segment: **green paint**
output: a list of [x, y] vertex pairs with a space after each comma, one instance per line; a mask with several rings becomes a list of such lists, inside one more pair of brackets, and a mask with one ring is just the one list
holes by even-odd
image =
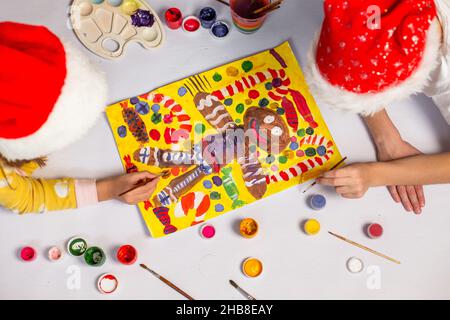
[[195, 126], [195, 132], [198, 134], [202, 134], [204, 133], [206, 129], [205, 125], [201, 123], [197, 123]]
[[305, 154], [309, 157], [315, 156], [316, 154], [316, 150], [314, 148], [310, 147], [311, 148], [307, 148], [305, 151]]
[[266, 98], [262, 98], [259, 102], [259, 106], [261, 107], [265, 107], [269, 105], [269, 100]]
[[221, 171], [223, 175], [222, 179], [223, 181], [223, 186], [224, 188], [226, 193], [233, 202], [232, 203], [232, 209], [235, 209], [244, 205], [245, 205], [245, 202], [239, 199], [239, 191], [237, 186], [232, 176], [231, 171], [232, 173], [232, 168], [230, 167], [226, 167], [221, 169]]
[[287, 162], [288, 158], [285, 156], [281, 156], [279, 157], [279, 161], [281, 164], [285, 164]]
[[248, 72], [253, 69], [253, 64], [252, 62], [247, 60], [242, 63], [242, 69], [246, 72]]
[[266, 158], [266, 163], [270, 164], [274, 162], [275, 162], [275, 157], [272, 155], [268, 155]]
[[306, 129], [301, 128], [303, 129], [299, 129], [297, 132], [297, 135], [300, 137], [304, 137], [306, 133], [305, 130]]
[[91, 266], [96, 266], [96, 267], [100, 266], [104, 264], [106, 260], [106, 256], [104, 252], [101, 248], [93, 246], [95, 247], [92, 247], [88, 248], [84, 254], [84, 259], [87, 264]]
[[256, 145], [250, 145], [249, 147], [249, 151], [253, 153], [256, 152], [257, 148]]
[[238, 124], [242, 123], [241, 122], [241, 119], [235, 119], [235, 123]]
[[243, 113], [245, 109], [244, 104], [240, 103], [236, 106], [236, 112], [240, 114], [242, 114]]
[[221, 194], [219, 192], [215, 191], [213, 192], [211, 192], [210, 195], [210, 199], [214, 200], [218, 200], [221, 199]]
[[69, 254], [73, 255], [74, 256], [80, 256], [84, 254], [87, 248], [87, 243], [84, 239], [80, 238], [71, 238], [73, 239], [69, 240], [67, 247]]
[[310, 127], [309, 126], [306, 130], [306, 134], [311, 135], [315, 134], [314, 133], [314, 129]]
[[216, 72], [213, 76], [213, 80], [216, 82], [220, 82], [222, 80], [222, 76], [218, 73]]
[[151, 119], [152, 123], [156, 125], [157, 124], [161, 122], [162, 120], [162, 114], [158, 113], [154, 113], [151, 117]]

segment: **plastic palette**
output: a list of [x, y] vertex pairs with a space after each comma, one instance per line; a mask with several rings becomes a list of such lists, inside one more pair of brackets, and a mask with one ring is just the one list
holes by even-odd
[[[137, 0], [74, 0], [70, 8], [70, 19], [75, 33], [84, 46], [94, 53], [105, 58], [117, 58], [123, 55], [125, 46], [130, 42], [136, 41], [147, 49], [158, 47], [164, 39], [164, 31], [160, 20], [157, 14], [148, 4], [143, 1]], [[148, 10], [154, 17], [154, 24], [150, 27], [139, 27], [133, 25], [131, 16], [137, 9]]]

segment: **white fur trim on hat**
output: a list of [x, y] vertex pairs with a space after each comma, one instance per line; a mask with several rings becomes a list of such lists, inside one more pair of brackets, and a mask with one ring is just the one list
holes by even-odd
[[316, 63], [316, 52], [319, 35], [315, 39], [308, 54], [308, 65], [305, 71], [305, 75], [311, 91], [314, 97], [318, 100], [326, 103], [335, 108], [361, 114], [365, 116], [371, 115], [384, 108], [389, 104], [393, 102], [409, 96], [415, 93], [421, 92], [428, 82], [430, 74], [436, 66], [441, 44], [441, 32], [439, 22], [436, 18], [428, 29], [425, 51], [421, 62], [417, 70], [409, 78], [397, 85], [390, 87], [379, 93], [368, 93], [362, 94], [354, 93], [333, 85], [326, 80], [322, 75]]
[[[92, 127], [106, 106], [107, 96], [107, 86], [105, 77], [84, 55], [70, 44], [65, 43], [67, 74], [59, 97], [46, 122], [33, 134], [22, 138], [14, 139], [0, 139], [0, 154], [8, 160], [28, 160], [44, 156], [61, 149], [77, 140]], [[34, 99], [30, 95], [27, 99]]]

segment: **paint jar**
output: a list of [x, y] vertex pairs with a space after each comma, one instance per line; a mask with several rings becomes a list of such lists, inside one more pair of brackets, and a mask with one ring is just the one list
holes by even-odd
[[70, 255], [75, 256], [82, 256], [85, 252], [87, 248], [87, 244], [86, 240], [78, 236], [70, 239], [67, 244], [67, 250]]
[[20, 257], [23, 261], [28, 262], [30, 262], [36, 260], [37, 256], [37, 253], [35, 249], [31, 247], [27, 246], [20, 249]]
[[319, 210], [323, 209], [326, 205], [326, 199], [323, 195], [317, 194], [310, 197], [310, 207], [315, 210]]
[[106, 259], [106, 256], [104, 252], [101, 248], [94, 246], [93, 247], [89, 247], [84, 254], [84, 259], [87, 264], [91, 266], [95, 266], [96, 267], [101, 266], [105, 263]]
[[212, 239], [215, 235], [216, 231], [214, 227], [215, 226], [213, 226], [209, 224], [204, 224], [200, 229], [200, 235], [205, 239]]
[[172, 7], [174, 8], [169, 8], [165, 13], [165, 17], [166, 23], [169, 28], [173, 30], [179, 29], [181, 26], [183, 21], [183, 17], [181, 12], [178, 8]]
[[199, 17], [202, 27], [206, 29], [210, 29], [216, 20], [217, 15], [215, 10], [213, 8], [209, 7], [204, 7], [206, 8], [202, 8], [199, 13]]
[[63, 253], [61, 249], [55, 245], [48, 250], [48, 259], [53, 262], [59, 261], [62, 257]]
[[188, 16], [183, 20], [182, 25], [183, 30], [189, 33], [192, 33], [196, 31], [200, 28], [201, 24], [199, 19], [197, 17], [193, 16]]
[[379, 238], [382, 236], [383, 232], [383, 228], [380, 224], [376, 223], [372, 223], [367, 226], [367, 234], [370, 238], [375, 239]]
[[257, 277], [261, 274], [263, 270], [263, 266], [261, 261], [255, 258], [248, 258], [243, 262], [242, 267], [242, 272], [248, 277]]
[[241, 235], [245, 238], [252, 238], [256, 236], [258, 232], [259, 227], [257, 222], [254, 219], [250, 218], [246, 218], [242, 220], [241, 221], [239, 227], [239, 231]]
[[107, 274], [105, 274], [101, 275], [97, 281], [97, 287], [99, 291], [103, 294], [110, 294], [114, 292], [117, 288], [119, 283], [118, 280], [114, 275], [105, 273]]
[[230, 0], [230, 6], [233, 22], [239, 31], [246, 34], [250, 34], [255, 32], [260, 29], [266, 19], [267, 14], [262, 14], [257, 15], [253, 14], [254, 11], [266, 5], [270, 4], [271, 0], [257, 0], [253, 1], [243, 0]]
[[227, 37], [228, 36], [230, 32], [230, 28], [228, 24], [226, 22], [222, 21], [216, 21], [212, 26], [210, 30], [211, 35], [215, 38], [219, 39], [223, 39]]
[[320, 229], [320, 222], [314, 219], [308, 219], [304, 224], [304, 230], [307, 235], [315, 235], [319, 233]]
[[117, 254], [117, 258], [120, 263], [127, 265], [131, 265], [135, 263], [137, 259], [138, 255], [137, 251], [133, 246], [129, 245], [123, 245], [118, 249]]

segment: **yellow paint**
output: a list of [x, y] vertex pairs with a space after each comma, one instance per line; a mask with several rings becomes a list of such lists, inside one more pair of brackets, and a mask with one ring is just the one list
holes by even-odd
[[233, 77], [237, 77], [239, 74], [239, 70], [235, 67], [231, 66], [227, 68], [226, 72], [228, 76]]
[[133, 0], [125, 0], [123, 3], [121, 8], [123, 12], [129, 15], [130, 15], [134, 14], [137, 10], [139, 8], [137, 3]]
[[304, 225], [304, 230], [306, 234], [311, 235], [315, 235], [319, 233], [320, 229], [320, 222], [314, 219], [308, 219]]
[[240, 223], [240, 233], [243, 237], [248, 238], [252, 238], [256, 236], [258, 232], [258, 225], [256, 221], [254, 219], [250, 218], [245, 218], [247, 219], [243, 219]]
[[[333, 153], [327, 162], [289, 180], [268, 184], [264, 198], [317, 177], [322, 172], [328, 170], [342, 158], [314, 100], [309, 91], [298, 62], [291, 49], [289, 43], [286, 42], [274, 49], [283, 57], [288, 67], [284, 69], [291, 82], [290, 88], [301, 92], [304, 96], [315, 120], [319, 125], [314, 130], [317, 135], [323, 136], [333, 143]], [[253, 62], [254, 67], [246, 76], [271, 69], [277, 70], [281, 69], [281, 65], [267, 50], [255, 55], [238, 60], [198, 74], [200, 79], [207, 79], [209, 84], [205, 81], [209, 93], [235, 83], [239, 78], [228, 76], [226, 70], [230, 67], [240, 69], [243, 62], [248, 60]], [[195, 128], [195, 124], [203, 124], [209, 133], [216, 133], [215, 129], [203, 118], [193, 102], [193, 96], [188, 92], [182, 96], [178, 96], [178, 90], [191, 82], [187, 79], [183, 79], [151, 91], [153, 93], [163, 94], [175, 100], [191, 118], [190, 122]], [[118, 134], [118, 128], [125, 125], [122, 115], [122, 109], [119, 102], [108, 107], [106, 112], [119, 152], [122, 163], [126, 167], [125, 157], [134, 153], [141, 146], [127, 129], [127, 137], [121, 138]], [[149, 114], [141, 115], [148, 131], [155, 130], [160, 131], [161, 137], [159, 141], [150, 140], [147, 145], [161, 149], [168, 149], [189, 150], [191, 145], [182, 140], [177, 144], [166, 144], [164, 140], [164, 131], [166, 127], [179, 129], [178, 119], [174, 118], [172, 123], [166, 124], [162, 121], [156, 124], [152, 123], [153, 110], [149, 110]], [[214, 186], [210, 189], [205, 189], [201, 180], [190, 192], [201, 192], [208, 196], [211, 192], [218, 192], [221, 196], [220, 200], [211, 200], [211, 205], [205, 216], [205, 221], [214, 218], [232, 210], [232, 201], [227, 195], [223, 186]], [[260, 151], [260, 161], [264, 170], [270, 174], [272, 165], [276, 165], [281, 170], [286, 170], [309, 158], [305, 155], [297, 156], [295, 151], [286, 149], [284, 153], [275, 156], [277, 162], [270, 164], [266, 163], [267, 154]], [[248, 101], [248, 90], [237, 94], [232, 97], [232, 105], [225, 107], [233, 119], [242, 121], [243, 114], [236, 111], [238, 104], [246, 103], [245, 109], [258, 105], [259, 99], [268, 97], [264, 81], [253, 88], [261, 93], [260, 98]], [[144, 203], [139, 203], [139, 208], [152, 237], [164, 237], [164, 226], [153, 212], [152, 208], [145, 209]], [[248, 204], [257, 200], [246, 189], [239, 164], [233, 162], [228, 165], [232, 170], [233, 177], [239, 190], [239, 199]], [[187, 216], [178, 217], [174, 215], [176, 204], [170, 204], [169, 211], [170, 223], [179, 230], [190, 227], [195, 218], [195, 210], [191, 210]], [[133, 161], [139, 171], [160, 172], [162, 169]], [[161, 191], [175, 176], [165, 179], [161, 179], [154, 194]], [[198, 143], [202, 137], [192, 129], [188, 140]], [[308, 123], [299, 115], [299, 130], [308, 128]], [[163, 117], [171, 112], [161, 104], [159, 113]], [[155, 103], [140, 95], [138, 100], [148, 103], [150, 109]], [[284, 163], [278, 163], [279, 155], [288, 155], [288, 161]], [[216, 212], [214, 206], [219, 203], [224, 206], [223, 212]], [[215, 82], [212, 77], [217, 73], [222, 76], [221, 82]], [[289, 127], [291, 137], [296, 136], [298, 140], [302, 139]], [[125, 99], [129, 106], [133, 106], [129, 99]], [[214, 174], [205, 178], [211, 181]], [[301, 149], [311, 147], [306, 143]], [[197, 91], [192, 88], [194, 96]], [[281, 117], [286, 121], [285, 116]]]
[[244, 274], [249, 277], [257, 277], [261, 274], [263, 270], [263, 266], [260, 260], [259, 260], [255, 258], [249, 258], [244, 261], [242, 269]]

